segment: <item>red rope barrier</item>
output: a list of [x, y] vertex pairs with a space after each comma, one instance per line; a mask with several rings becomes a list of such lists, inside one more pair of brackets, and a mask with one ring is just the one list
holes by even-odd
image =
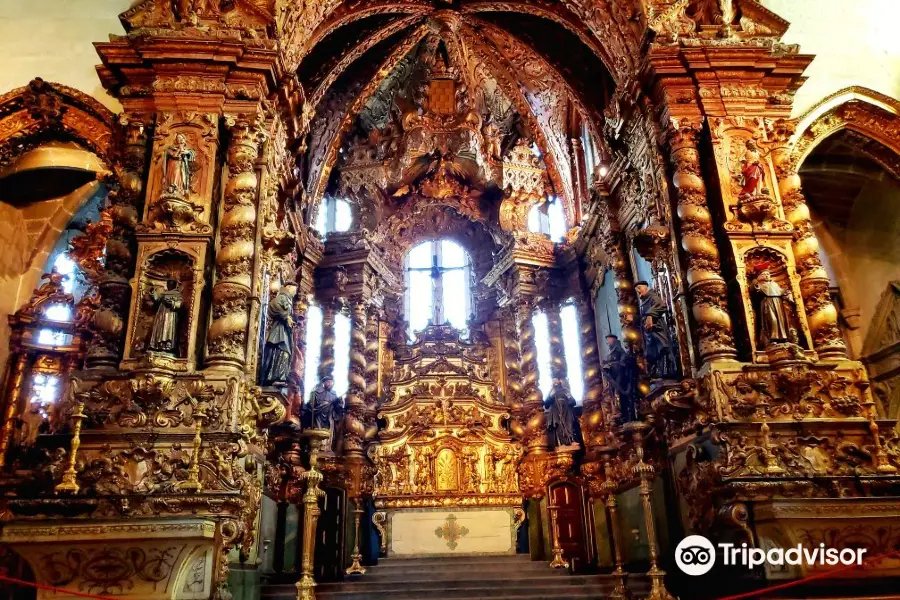
[[56, 592], [72, 596], [76, 596], [98, 600], [118, 600], [115, 598], [107, 596], [102, 596], [79, 592], [69, 590], [22, 580], [1, 575], [0, 576], [0, 581], [8, 582], [17, 585], [32, 587], [37, 589]]
[[725, 597], [717, 600], [743, 600], [749, 598], [760, 598], [764, 595], [777, 591], [794, 587], [812, 581], [829, 577], [842, 572], [862, 568], [865, 564], [873, 563], [900, 554], [900, 550], [896, 550], [891, 552], [869, 558], [858, 565], [853, 564], [825, 571], [800, 579], [779, 584], [753, 591]]

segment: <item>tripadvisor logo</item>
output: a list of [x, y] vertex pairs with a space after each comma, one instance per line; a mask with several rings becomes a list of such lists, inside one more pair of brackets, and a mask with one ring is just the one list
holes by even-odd
[[[765, 550], [748, 546], [746, 543], [739, 546], [729, 543], [718, 543], [718, 549], [724, 566], [742, 565], [750, 569], [766, 564], [773, 566], [795, 565], [820, 566], [849, 566], [862, 564], [866, 549], [852, 548], [839, 549], [827, 547], [823, 544], [810, 548], [799, 545], [789, 548], [773, 548]], [[683, 539], [678, 545], [675, 552], [675, 561], [680, 570], [688, 575], [695, 576], [703, 575], [710, 571], [716, 562], [716, 548], [705, 536], [692, 535]]]

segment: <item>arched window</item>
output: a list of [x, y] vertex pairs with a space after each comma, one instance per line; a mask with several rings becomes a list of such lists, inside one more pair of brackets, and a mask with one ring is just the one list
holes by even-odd
[[[560, 311], [562, 330], [563, 351], [566, 364], [566, 374], [565, 378], [572, 396], [580, 406], [584, 395], [584, 384], [581, 357], [581, 350], [580, 333], [576, 306], [572, 304], [566, 304]], [[538, 386], [544, 398], [552, 391], [552, 352], [550, 341], [549, 320], [543, 311], [533, 314], [532, 321], [535, 332], [536, 357], [538, 369]]]
[[352, 210], [350, 204], [347, 200], [326, 196], [321, 205], [316, 216], [316, 220], [313, 226], [321, 235], [326, 236], [330, 233], [341, 232], [345, 232], [349, 230], [352, 224], [353, 219]]
[[556, 197], [551, 197], [546, 201], [536, 205], [530, 210], [527, 224], [529, 232], [543, 234], [550, 238], [553, 242], [560, 242], [565, 236], [567, 229], [566, 221], [561, 199]]
[[[76, 290], [76, 275], [79, 270], [77, 266], [65, 252], [61, 252], [54, 259], [51, 268], [63, 275], [62, 284], [63, 291], [68, 294], [74, 294]], [[71, 336], [61, 331], [46, 326], [38, 333], [38, 344], [52, 346], [59, 346], [67, 344], [70, 340]], [[73, 317], [71, 306], [64, 304], [50, 304], [43, 313], [48, 320], [63, 322], [69, 322]]]
[[434, 325], [447, 323], [459, 329], [465, 329], [472, 310], [471, 267], [469, 258], [465, 250], [454, 242], [447, 240], [436, 240], [419, 244], [409, 251], [405, 259], [406, 281], [406, 312], [410, 333], [424, 329], [430, 320]]

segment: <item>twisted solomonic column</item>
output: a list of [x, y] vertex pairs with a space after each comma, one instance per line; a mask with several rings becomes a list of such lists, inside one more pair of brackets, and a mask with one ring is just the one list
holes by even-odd
[[727, 305], [727, 286], [721, 274], [719, 253], [714, 238], [712, 217], [708, 205], [705, 184], [702, 177], [697, 146], [697, 138], [701, 128], [701, 122], [688, 119], [673, 119], [669, 131], [670, 157], [674, 168], [673, 182], [677, 192], [677, 213], [680, 220], [680, 237], [687, 261], [687, 278], [692, 304], [692, 313], [697, 324], [699, 352], [703, 361], [722, 359], [736, 360], [736, 355], [732, 325]]
[[771, 154], [775, 168], [782, 203], [786, 218], [794, 227], [792, 249], [800, 279], [799, 285], [814, 346], [821, 358], [847, 358], [847, 350], [838, 325], [838, 313], [830, 295], [830, 280], [819, 256], [819, 242], [813, 230], [809, 209], [803, 192], [796, 159], [791, 152], [789, 141], [794, 131], [795, 123], [779, 120], [771, 125], [771, 133], [775, 141]]
[[252, 288], [257, 210], [256, 206], [258, 179], [254, 167], [264, 135], [256, 122], [226, 117], [226, 123], [232, 133], [226, 156], [228, 175], [223, 198], [224, 208], [220, 228], [220, 237], [215, 266], [216, 282], [213, 289], [212, 320], [208, 334], [207, 365], [212, 368], [241, 369], [247, 362], [247, 332], [249, 321], [249, 302]]
[[367, 310], [365, 333], [365, 350], [364, 354], [365, 364], [365, 398], [367, 409], [367, 422], [370, 417], [374, 419], [377, 411], [378, 391], [379, 359], [380, 342], [379, 335], [380, 322], [378, 308], [370, 305]]
[[[337, 305], [333, 302], [327, 302], [322, 305], [322, 334], [318, 372], [319, 381], [326, 376], [333, 376], [335, 361], [335, 324]], [[314, 382], [310, 382], [307, 389], [312, 390], [315, 384]]]
[[106, 242], [104, 268], [96, 282], [101, 304], [92, 318], [91, 329], [95, 333], [88, 346], [85, 358], [85, 367], [91, 369], [116, 369], [122, 356], [125, 326], [127, 321], [131, 294], [129, 279], [133, 276], [135, 267], [135, 231], [142, 208], [144, 192], [144, 180], [147, 164], [148, 137], [144, 123], [123, 117], [124, 144], [116, 172], [117, 180], [108, 197], [108, 205], [105, 211], [111, 218], [113, 228]]
[[541, 392], [538, 387], [538, 377], [537, 350], [535, 342], [535, 329], [533, 323], [534, 307], [535, 299], [530, 297], [522, 297], [516, 300], [515, 310], [519, 340], [522, 389], [522, 406], [519, 412], [519, 420], [523, 436], [530, 451], [542, 452], [547, 450], [547, 443], [545, 431], [543, 405]]
[[366, 402], [365, 396], [366, 390], [366, 328], [367, 318], [365, 301], [361, 298], [356, 298], [351, 301], [351, 319], [348, 378], [348, 389], [345, 402], [344, 435], [342, 442], [345, 455], [356, 454], [361, 455], [364, 449], [366, 428], [365, 424]]
[[506, 372], [506, 392], [510, 409], [514, 411], [521, 409], [524, 397], [522, 380], [520, 348], [516, 334], [515, 313], [508, 306], [503, 309], [504, 313], [501, 322], [502, 339], [504, 354], [504, 361]]

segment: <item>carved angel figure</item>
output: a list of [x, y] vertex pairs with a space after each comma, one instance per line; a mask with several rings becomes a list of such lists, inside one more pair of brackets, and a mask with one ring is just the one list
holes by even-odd
[[191, 166], [195, 159], [195, 151], [191, 149], [184, 134], [178, 133], [173, 144], [167, 148], [163, 163], [163, 193], [185, 198], [191, 194]]

